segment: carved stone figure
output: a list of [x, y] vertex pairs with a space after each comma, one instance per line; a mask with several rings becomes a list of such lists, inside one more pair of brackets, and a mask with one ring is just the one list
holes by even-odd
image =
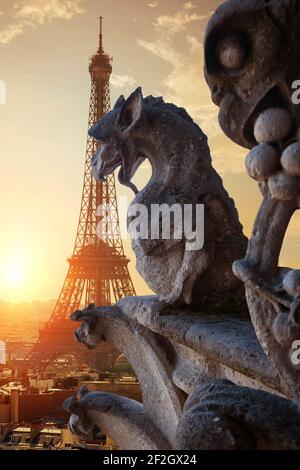
[[134, 400], [103, 392], [98, 392], [90, 393], [86, 387], [82, 387], [78, 394], [77, 400], [73, 397], [66, 400], [64, 404], [65, 409], [72, 414], [69, 425], [72, 432], [77, 435], [89, 439], [95, 439], [99, 432], [104, 433], [111, 436], [118, 445], [129, 450], [133, 450], [137, 449], [144, 450], [166, 450], [170, 449], [168, 442], [156, 427], [154, 423], [147, 416], [142, 405]]
[[300, 371], [293, 357], [296, 343], [300, 338], [300, 271], [278, 266], [280, 253], [288, 225], [295, 211], [299, 209], [300, 199], [300, 108], [292, 102], [292, 95], [296, 80], [300, 78], [299, 50], [300, 42], [300, 2], [292, 0], [275, 0], [271, 2], [262, 0], [248, 1], [229, 0], [216, 11], [208, 25], [205, 43], [205, 54], [206, 58], [205, 75], [212, 92], [212, 98], [220, 108], [219, 120], [223, 130], [234, 142], [251, 149], [246, 161], [247, 173], [258, 182], [263, 196], [263, 202], [258, 215], [245, 259], [235, 263], [234, 270], [238, 278], [245, 283], [249, 308], [258, 338], [280, 373], [285, 391], [292, 397], [300, 399]]
[[[184, 393], [175, 386], [172, 379], [172, 370], [176, 357], [175, 352], [169, 340], [161, 337], [130, 316], [134, 313], [133, 309], [122, 309], [122, 302], [135, 301], [135, 297], [122, 299], [116, 306], [96, 308], [92, 305], [83, 311], [75, 312], [72, 316], [72, 320], [82, 322], [82, 326], [76, 331], [77, 340], [91, 349], [95, 348], [101, 341], [108, 341], [124, 354], [134, 369], [140, 382], [143, 398], [143, 409], [149, 420], [144, 419], [142, 423], [144, 436], [149, 432], [148, 422], [158, 429], [170, 446], [174, 444], [175, 435], [185, 398]], [[132, 422], [137, 410], [140, 410], [137, 415], [141, 416], [141, 409], [137, 403], [136, 408], [127, 406], [124, 408], [122, 402], [119, 407], [118, 418], [123, 426], [130, 413]], [[126, 434], [122, 439], [127, 439], [127, 448], [132, 440], [130, 435]], [[104, 410], [101, 404], [103, 397], [98, 395], [99, 411]], [[106, 434], [111, 436], [111, 431]]]
[[[145, 207], [149, 216], [149, 230], [144, 237], [135, 237], [132, 242], [137, 261], [137, 269], [153, 291], [161, 296], [164, 305], [179, 305], [192, 304], [207, 312], [223, 312], [245, 314], [244, 293], [242, 285], [232, 274], [232, 263], [245, 253], [247, 241], [243, 233], [234, 204], [223, 187], [222, 181], [213, 168], [206, 136], [183, 109], [164, 102], [162, 98], [148, 97], [144, 99], [140, 87], [126, 100], [121, 96], [112, 111], [105, 115], [89, 133], [102, 144], [92, 161], [94, 177], [101, 180], [120, 166], [119, 181], [135, 190], [136, 196], [129, 210], [129, 223], [136, 219], [131, 209], [137, 205]], [[175, 224], [171, 227], [171, 239], [164, 239], [161, 228], [158, 228], [158, 237], [153, 239], [150, 230], [154, 205], [163, 206], [171, 208], [178, 204], [182, 215], [186, 207], [191, 206], [194, 211], [193, 221], [195, 226], [195, 211], [197, 204], [205, 204], [205, 227], [204, 248], [190, 249], [191, 242], [186, 235], [177, 239]], [[131, 181], [135, 172], [145, 159], [149, 159], [152, 169], [152, 176], [146, 187], [139, 193]]]
[[[132, 448], [131, 436], [137, 436], [138, 448], [204, 449], [300, 449], [300, 369], [295, 360], [300, 358], [300, 271], [278, 267], [282, 242], [291, 218], [300, 205], [300, 113], [291, 96], [292, 81], [300, 78], [297, 51], [300, 35], [300, 5], [298, 0], [229, 0], [215, 12], [208, 26], [205, 42], [205, 74], [214, 100], [220, 107], [220, 123], [225, 133], [235, 142], [251, 150], [245, 161], [249, 175], [258, 181], [264, 198], [244, 260], [235, 261], [244, 248], [246, 243], [233, 205], [212, 166], [205, 137], [184, 111], [153, 97], [143, 98], [139, 88], [127, 101], [121, 96], [112, 112], [107, 114], [90, 133], [102, 143], [93, 161], [95, 176], [101, 179], [121, 165], [119, 180], [135, 190], [137, 202], [149, 208], [150, 204], [204, 203], [207, 208], [206, 241], [203, 250], [190, 254], [185, 241], [145, 240], [133, 241], [139, 270], [152, 288], [174, 307], [173, 311], [161, 311], [162, 302], [155, 296], [126, 298], [111, 307], [89, 307], [72, 315], [73, 320], [82, 322], [75, 337], [89, 348], [94, 348], [102, 341], [109, 341], [127, 357], [139, 378], [143, 395], [143, 405], [111, 395], [82, 391], [77, 399], [68, 400], [65, 405], [72, 414], [70, 423], [72, 431], [89, 435], [102, 429], [124, 448]], [[149, 159], [154, 172], [149, 184], [139, 193], [130, 179], [145, 158]], [[228, 315], [242, 304], [241, 280], [245, 285], [251, 320]], [[238, 280], [236, 285], [231, 273], [231, 260]], [[193, 308], [176, 305], [193, 302]], [[233, 285], [236, 289], [237, 301], [233, 301]], [[299, 347], [298, 356], [294, 350], [295, 342]]]
[[[233, 319], [209, 316], [200, 318], [194, 315], [169, 315], [153, 317], [154, 308], [150, 304], [159, 302], [152, 297], [143, 298], [125, 298], [115, 306], [97, 308], [93, 306], [73, 314], [72, 319], [82, 323], [76, 333], [77, 339], [89, 348], [94, 348], [102, 341], [109, 341], [126, 356], [136, 372], [142, 389], [143, 405], [132, 400], [101, 392], [92, 393], [85, 389], [80, 391], [77, 400], [73, 397], [65, 401], [65, 409], [71, 413], [70, 429], [81, 437], [92, 438], [100, 431], [109, 436], [123, 449], [231, 450], [250, 449], [300, 449], [300, 409], [298, 404], [265, 391], [238, 385], [224, 379], [228, 373], [237, 381], [243, 382], [243, 372], [257, 380], [270, 366], [249, 328], [249, 320]], [[230, 365], [238, 371], [237, 375], [230, 373]], [[275, 375], [276, 393], [283, 393], [276, 384], [277, 380]], [[263, 383], [255, 382], [252, 387], [261, 387]]]

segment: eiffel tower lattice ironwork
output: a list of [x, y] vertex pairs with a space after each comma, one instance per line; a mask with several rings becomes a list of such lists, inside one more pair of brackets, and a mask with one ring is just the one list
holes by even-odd
[[[73, 255], [68, 259], [69, 269], [61, 292], [49, 322], [40, 330], [39, 339], [27, 358], [27, 367], [32, 367], [38, 369], [44, 368], [59, 357], [68, 354], [76, 355], [91, 365], [95, 365], [95, 356], [100, 356], [100, 365], [108, 364], [112, 351], [106, 343], [94, 352], [87, 351], [81, 345], [77, 344], [74, 338], [74, 323], [70, 321], [70, 314], [79, 308], [81, 304], [111, 305], [113, 296], [116, 302], [126, 296], [135, 295], [135, 290], [128, 269], [129, 259], [125, 257], [120, 231], [115, 182], [114, 175], [108, 177], [107, 182], [99, 183], [94, 180], [91, 169], [91, 158], [97, 150], [98, 143], [92, 138], [88, 136], [83, 189], [79, 222]], [[89, 129], [110, 109], [110, 76], [112, 72], [112, 59], [104, 52], [103, 45], [102, 22], [104, 18], [100, 17], [100, 28], [99, 47], [97, 53], [90, 59], [91, 89], [91, 94], [89, 116]], [[110, 210], [109, 223], [105, 226], [106, 237], [101, 239], [97, 234], [97, 227], [99, 223], [97, 216], [97, 208], [102, 204], [109, 204]]]

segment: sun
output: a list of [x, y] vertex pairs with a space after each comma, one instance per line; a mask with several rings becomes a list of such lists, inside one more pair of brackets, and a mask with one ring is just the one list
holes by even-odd
[[23, 282], [24, 278], [24, 269], [21, 263], [15, 260], [10, 260], [12, 261], [7, 262], [4, 270], [4, 276], [6, 283], [9, 287], [17, 287]]

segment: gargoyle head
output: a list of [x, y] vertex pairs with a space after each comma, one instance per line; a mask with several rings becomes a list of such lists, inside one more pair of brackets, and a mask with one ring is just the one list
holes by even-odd
[[[254, 125], [258, 115], [270, 107], [285, 108], [290, 112], [293, 107], [291, 103], [291, 91], [293, 82], [300, 79], [299, 43], [300, 37], [300, 2], [296, 0], [229, 0], [216, 10], [207, 27], [205, 43], [205, 76], [211, 90], [213, 102], [220, 107], [219, 122], [225, 134], [235, 142], [247, 148], [251, 148], [257, 144], [254, 134]], [[300, 109], [293, 109], [299, 125]]]
[[92, 169], [94, 177], [98, 180], [102, 181], [117, 168], [120, 167], [119, 178], [120, 183], [131, 188], [136, 193], [138, 192], [131, 180], [137, 170], [146, 157], [141, 153], [141, 149], [138, 140], [138, 132], [141, 127], [144, 120], [143, 111], [143, 97], [141, 88], [138, 88], [126, 101], [123, 95], [117, 101], [113, 110], [109, 112], [94, 126], [89, 130], [89, 135], [99, 141], [99, 148], [92, 160]]
[[97, 426], [93, 426], [89, 419], [88, 413], [83, 405], [85, 397], [89, 398], [89, 391], [86, 386], [82, 386], [79, 390], [76, 397], [73, 396], [65, 400], [63, 406], [65, 410], [71, 414], [71, 416], [68, 425], [69, 428], [72, 433], [80, 437], [87, 439], [93, 439], [99, 433], [99, 429]]

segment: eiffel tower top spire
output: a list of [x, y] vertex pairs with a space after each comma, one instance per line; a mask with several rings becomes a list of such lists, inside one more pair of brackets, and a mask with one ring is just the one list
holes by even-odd
[[[98, 80], [102, 81], [105, 74], [106, 80], [107, 82], [112, 71], [112, 67], [111, 64], [113, 59], [109, 55], [105, 53], [103, 45], [103, 17], [101, 16], [99, 17], [100, 23], [99, 45], [97, 52], [91, 57], [90, 62], [90, 71], [93, 80]], [[99, 85], [100, 87], [100, 82]]]
[[100, 21], [100, 28], [99, 43], [99, 47], [97, 53], [103, 55], [104, 55], [103, 40], [103, 19], [105, 19], [101, 16], [99, 17]]

